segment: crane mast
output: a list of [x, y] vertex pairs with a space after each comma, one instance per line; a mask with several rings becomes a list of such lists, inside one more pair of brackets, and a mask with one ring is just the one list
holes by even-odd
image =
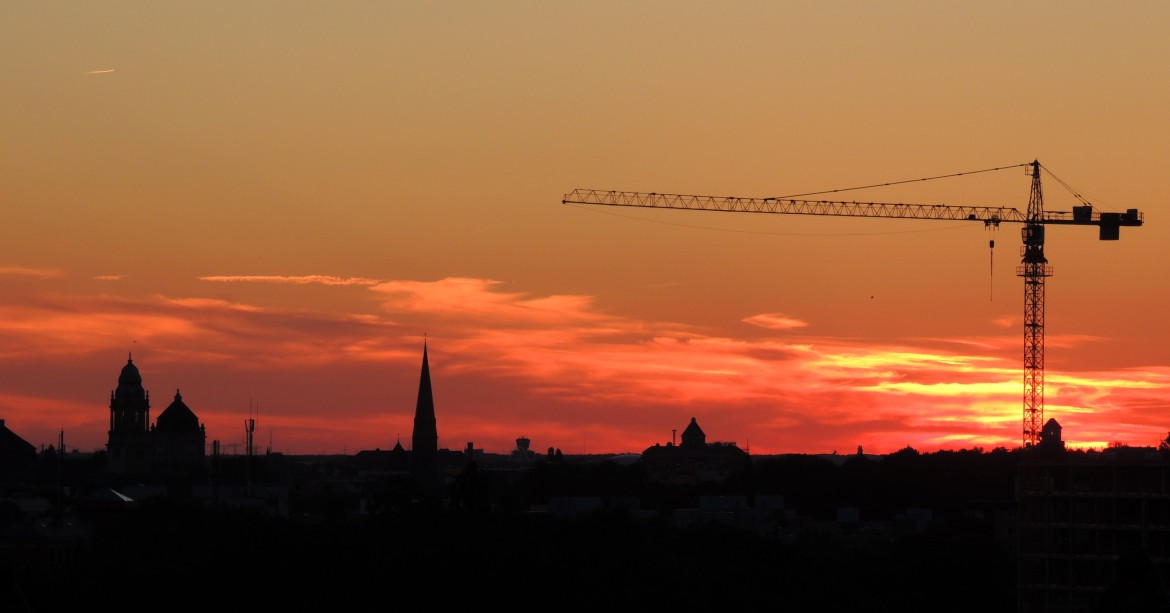
[[1009, 167], [1023, 166], [1032, 179], [1027, 213], [1014, 208], [937, 204], [916, 204], [830, 200], [808, 200], [785, 197], [724, 197], [591, 189], [574, 189], [562, 198], [562, 204], [571, 204], [734, 212], [916, 219], [978, 221], [989, 227], [998, 227], [1002, 222], [1022, 223], [1022, 258], [1016, 274], [1024, 279], [1024, 331], [1023, 446], [1032, 447], [1039, 443], [1044, 421], [1044, 319], [1045, 279], [1053, 274], [1044, 252], [1045, 225], [1098, 225], [1100, 240], [1118, 240], [1121, 226], [1142, 226], [1144, 216], [1136, 209], [1129, 209], [1124, 213], [1100, 212], [1077, 195], [1082, 203], [1071, 211], [1044, 211], [1039, 161]]
[[1023, 405], [1023, 445], [1028, 447], [1039, 443], [1044, 421], [1044, 317], [1045, 279], [1053, 274], [1044, 253], [1043, 201], [1038, 160], [1028, 165], [1032, 180], [1026, 225], [1022, 229], [1023, 248], [1022, 261], [1016, 273], [1024, 279], [1024, 382]]

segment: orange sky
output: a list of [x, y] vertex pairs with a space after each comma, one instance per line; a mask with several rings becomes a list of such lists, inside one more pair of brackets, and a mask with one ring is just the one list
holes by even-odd
[[[105, 446], [109, 395], [129, 354], [141, 370], [156, 418], [178, 390], [214, 440], [238, 450], [250, 408], [257, 411], [258, 444], [288, 453], [337, 453], [409, 444], [424, 335], [428, 344], [441, 446], [507, 453], [521, 436], [568, 453], [640, 452], [697, 419], [711, 440], [736, 442], [756, 453], [1015, 447], [1021, 443], [1024, 336], [1019, 224], [1004, 224], [995, 234], [974, 223], [624, 209], [560, 204], [574, 187], [751, 197], [799, 194], [1041, 161], [1047, 210], [1070, 210], [1078, 193], [1103, 211], [1142, 210], [1146, 226], [1122, 229], [1120, 242], [1098, 242], [1095, 227], [1049, 227], [1046, 252], [1055, 271], [1046, 291], [1046, 416], [1058, 419], [1070, 446], [1151, 445], [1170, 433], [1170, 285], [1168, 191], [1170, 80], [1170, 4], [1138, 1], [1112, 10], [1097, 2], [980, 3], [864, 2], [282, 3], [9, 3], [0, 10], [0, 191], [5, 214], [0, 248], [0, 420], [28, 442], [91, 450]], [[1030, 177], [1015, 169], [849, 194], [857, 199], [1027, 208]]]

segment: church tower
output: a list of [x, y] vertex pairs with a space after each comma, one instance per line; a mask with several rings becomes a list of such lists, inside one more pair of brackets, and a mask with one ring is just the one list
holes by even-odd
[[697, 419], [693, 417], [681, 436], [681, 448], [690, 449], [701, 449], [706, 447], [706, 435], [697, 423]]
[[426, 342], [424, 340], [424, 351], [413, 426], [411, 458], [411, 473], [415, 480], [421, 484], [429, 486], [440, 485], [440, 478], [437, 443], [438, 438]]
[[107, 473], [131, 475], [143, 474], [149, 470], [150, 456], [149, 411], [149, 395], [143, 387], [141, 376], [130, 355], [127, 363], [121, 370], [116, 390], [111, 392], [110, 407], [110, 424], [107, 447]]

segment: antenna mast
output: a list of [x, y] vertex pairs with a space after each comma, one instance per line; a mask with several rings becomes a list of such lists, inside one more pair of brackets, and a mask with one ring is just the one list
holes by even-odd
[[254, 415], [258, 410], [254, 411], [250, 401], [249, 416], [245, 421], [246, 435], [246, 488], [250, 494], [251, 485], [250, 472], [253, 454], [253, 440], [255, 428], [255, 420]]

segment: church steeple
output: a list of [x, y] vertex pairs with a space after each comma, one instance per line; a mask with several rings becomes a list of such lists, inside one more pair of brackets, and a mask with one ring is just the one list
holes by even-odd
[[146, 468], [149, 460], [148, 453], [150, 420], [149, 416], [150, 408], [149, 394], [144, 388], [140, 372], [129, 354], [127, 362], [120, 371], [117, 388], [110, 393], [110, 415], [107, 448], [108, 453], [107, 470], [112, 473], [142, 473]]
[[426, 340], [424, 340], [424, 348], [420, 378], [414, 418], [414, 425], [412, 437], [411, 464], [412, 474], [421, 484], [437, 484], [438, 474], [437, 442], [438, 438]]
[[143, 387], [142, 378], [138, 369], [133, 362], [131, 357], [119, 374], [117, 388], [111, 392], [110, 409], [110, 433], [134, 433], [145, 432], [149, 427], [149, 395]]

